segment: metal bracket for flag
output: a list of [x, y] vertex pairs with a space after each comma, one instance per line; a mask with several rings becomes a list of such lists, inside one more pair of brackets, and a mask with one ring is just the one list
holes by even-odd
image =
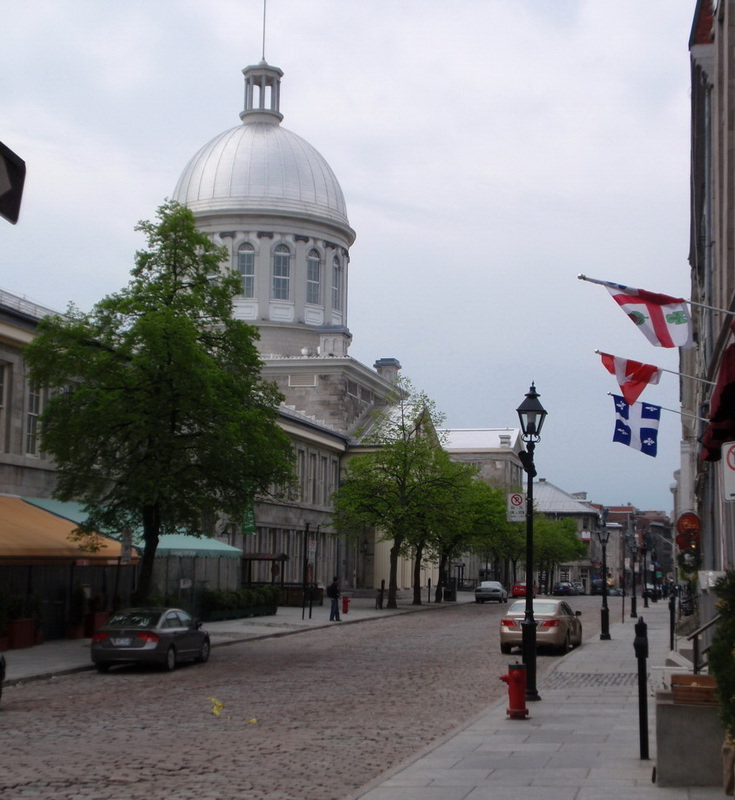
[[[725, 309], [705, 304], [682, 298], [689, 305], [732, 316], [735, 315], [735, 309]], [[602, 280], [589, 277], [583, 274], [580, 274], [576, 277], [580, 280], [605, 286], [614, 286], [623, 291], [630, 288], [626, 285]]]

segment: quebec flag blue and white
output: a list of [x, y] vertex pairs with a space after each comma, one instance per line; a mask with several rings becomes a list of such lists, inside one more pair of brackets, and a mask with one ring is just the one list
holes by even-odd
[[653, 457], [657, 456], [657, 445], [658, 427], [660, 419], [661, 407], [652, 404], [639, 402], [629, 405], [622, 396], [613, 394], [616, 413], [615, 429], [612, 441], [622, 443]]

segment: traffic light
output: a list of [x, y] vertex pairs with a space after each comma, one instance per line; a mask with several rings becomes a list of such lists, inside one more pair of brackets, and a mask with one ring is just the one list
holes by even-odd
[[19, 215], [22, 196], [26, 172], [25, 162], [0, 141], [0, 215], [13, 224], [17, 222]]

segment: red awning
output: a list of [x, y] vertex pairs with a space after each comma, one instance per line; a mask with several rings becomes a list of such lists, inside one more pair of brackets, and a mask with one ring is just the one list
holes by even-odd
[[717, 381], [710, 399], [709, 423], [702, 438], [702, 446], [701, 459], [708, 461], [718, 461], [721, 457], [721, 447], [724, 442], [735, 440], [735, 343], [727, 347], [721, 361]]

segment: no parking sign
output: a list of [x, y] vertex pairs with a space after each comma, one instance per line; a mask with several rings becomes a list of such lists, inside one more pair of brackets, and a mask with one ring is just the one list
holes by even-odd
[[722, 445], [723, 484], [724, 500], [731, 501], [735, 500], [735, 442], [727, 442]]
[[519, 522], [525, 520], [526, 496], [522, 493], [510, 493], [507, 498], [507, 518], [508, 522]]

